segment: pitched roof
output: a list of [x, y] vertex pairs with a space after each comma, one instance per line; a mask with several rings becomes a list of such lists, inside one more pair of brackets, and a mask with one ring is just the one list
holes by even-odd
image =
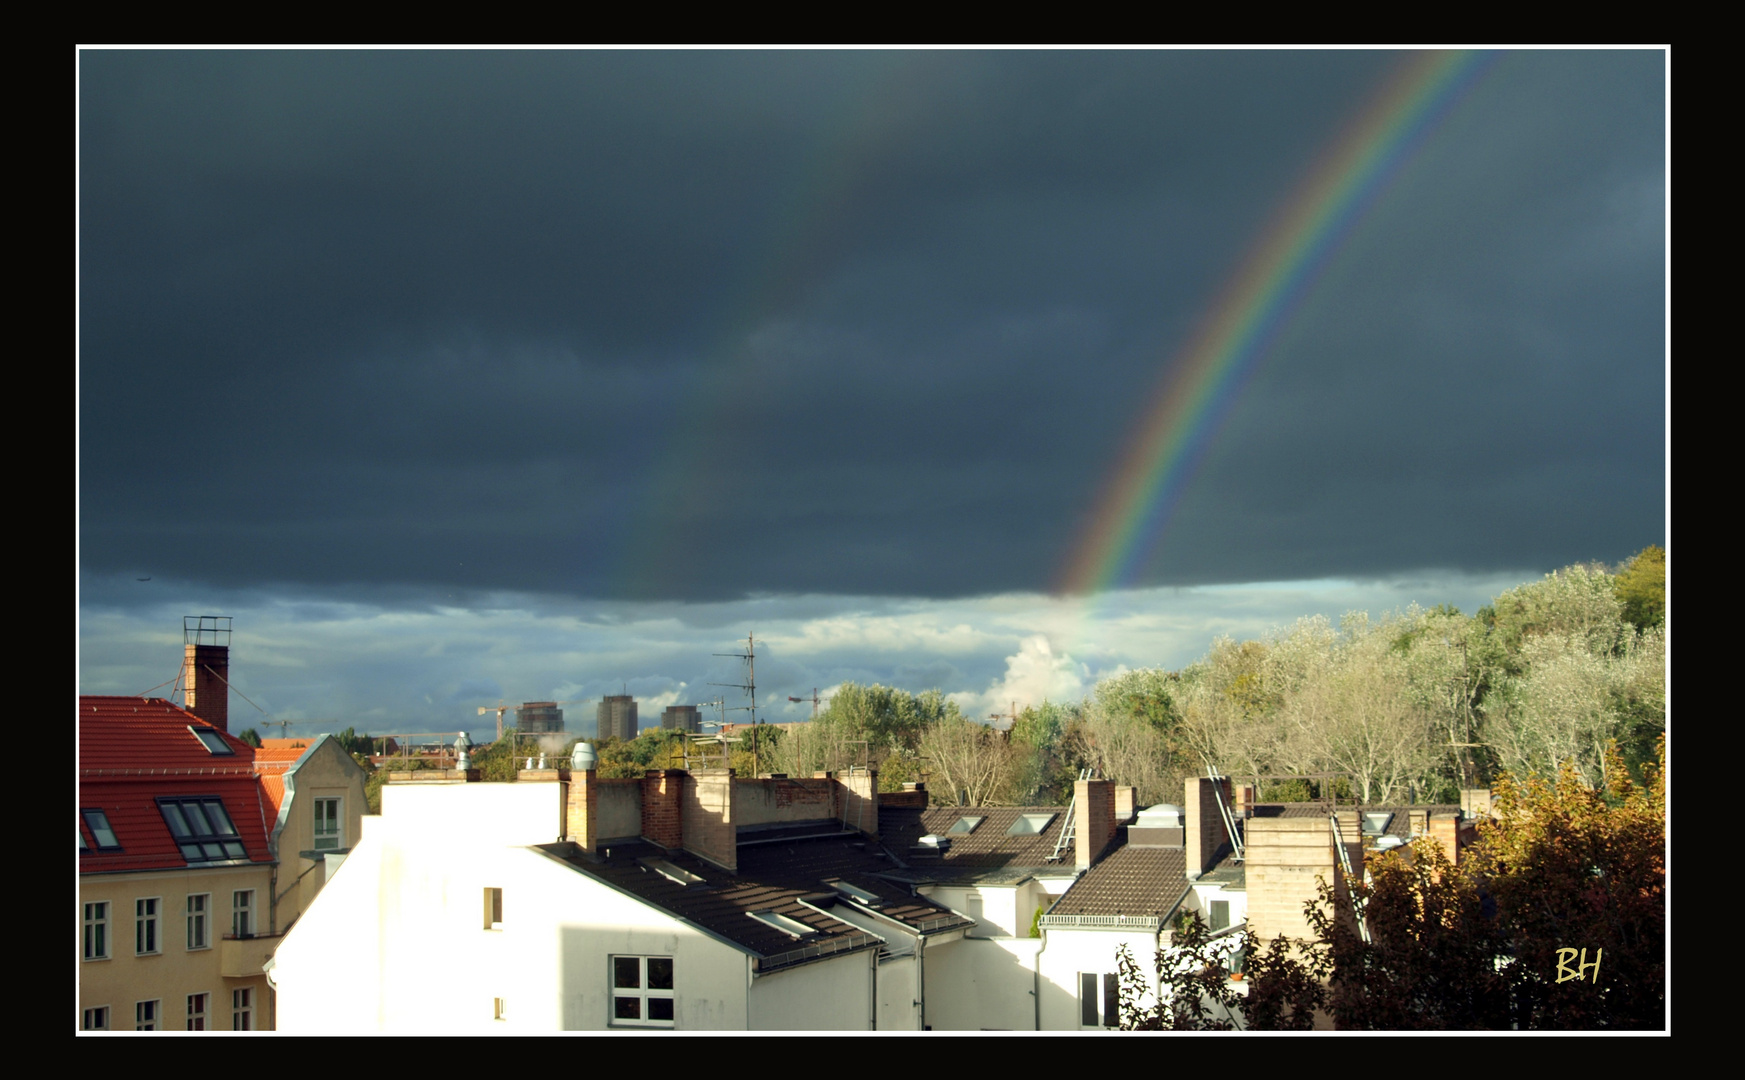
[[1048, 911], [1048, 915], [1115, 915], [1164, 917], [1176, 906], [1188, 887], [1185, 872], [1185, 851], [1180, 848], [1124, 846], [1108, 854], [1075, 883]]
[[261, 748], [274, 750], [301, 749], [307, 748], [313, 743], [314, 739], [297, 737], [299, 738], [261, 738]]
[[[964, 928], [974, 924], [877, 876], [890, 862], [858, 834], [840, 833], [741, 848], [737, 873], [730, 873], [682, 851], [667, 851], [643, 841], [610, 844], [594, 860], [580, 854], [570, 845], [544, 845], [541, 849], [588, 875], [727, 940], [758, 957], [758, 968], [767, 971], [839, 953], [879, 947], [881, 938], [829, 913], [834, 906], [847, 903], [825, 882], [840, 879], [878, 898], [874, 911], [922, 931]], [[753, 913], [770, 913], [790, 920], [799, 937], [752, 917]], [[695, 881], [676, 881], [661, 871], [667, 866], [694, 877]]]
[[[103, 811], [120, 850], [100, 850], [82, 812], [78, 825], [82, 842], [80, 866], [83, 873], [173, 868], [191, 865], [170, 831], [158, 801], [171, 796], [219, 798], [238, 835], [246, 856], [236, 862], [270, 862], [266, 801], [254, 772], [252, 747], [165, 700], [114, 696], [82, 696], [79, 701], [79, 808]], [[213, 732], [232, 753], [213, 753], [193, 731]], [[215, 865], [197, 860], [193, 865]]]
[[[916, 873], [933, 868], [957, 873], [984, 872], [995, 870], [1062, 869], [1062, 863], [1050, 863], [1064, 822], [1066, 807], [947, 807], [920, 809], [901, 807], [880, 807], [879, 832], [887, 846]], [[1047, 815], [1051, 818], [1042, 832], [1013, 834], [1009, 831], [1023, 815]], [[919, 846], [920, 837], [931, 834], [947, 838], [950, 844], [937, 853]], [[964, 818], [982, 818], [968, 833], [951, 833], [952, 827]], [[1069, 873], [1072, 865], [1069, 857], [1063, 868]]]

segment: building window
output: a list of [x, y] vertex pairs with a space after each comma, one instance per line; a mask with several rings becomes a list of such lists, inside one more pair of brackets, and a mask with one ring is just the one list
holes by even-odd
[[1230, 925], [1230, 902], [1225, 900], [1214, 900], [1209, 903], [1210, 911], [1210, 918], [1209, 929], [1213, 931], [1223, 930]]
[[159, 1021], [159, 1002], [156, 1000], [136, 1002], [136, 1030], [146, 1031], [157, 1030]]
[[338, 798], [319, 798], [314, 801], [314, 850], [334, 850], [343, 847], [342, 818], [342, 800]]
[[1080, 973], [1080, 991], [1081, 1027], [1119, 1027], [1119, 993], [1118, 978], [1115, 974]]
[[483, 890], [483, 920], [484, 928], [488, 930], [501, 929], [503, 920], [503, 890], [499, 888], [488, 887]]
[[83, 956], [85, 960], [107, 959], [109, 955], [108, 950], [108, 922], [109, 906], [108, 902], [94, 902], [83, 904]]
[[158, 918], [160, 897], [136, 899], [136, 954], [142, 955], [153, 954], [160, 952], [158, 937]]
[[99, 1031], [106, 1031], [110, 1029], [109, 1008], [107, 1006], [83, 1009], [82, 1030]]
[[157, 800], [161, 813], [184, 858], [190, 863], [199, 863], [246, 859], [247, 855], [239, 834], [220, 799], [216, 797], [189, 797], [185, 798], [161, 798]]
[[232, 1030], [239, 1031], [253, 1030], [252, 1019], [252, 988], [234, 989], [232, 995]]
[[208, 916], [210, 894], [192, 894], [187, 897], [186, 908], [187, 948], [191, 950], [204, 949], [210, 947]]
[[501, 1021], [506, 1020], [506, 1004], [504, 998], [498, 997], [493, 999], [493, 1004], [494, 1020]]
[[234, 756], [234, 751], [222, 735], [215, 729], [207, 727], [195, 727], [190, 725], [188, 729], [213, 756]]
[[[86, 825], [90, 830], [96, 849], [100, 851], [119, 851], [121, 848], [104, 811], [99, 809], [85, 809], [81, 811]], [[81, 845], [84, 845], [84, 837], [81, 833]]]
[[232, 933], [237, 938], [253, 937], [254, 927], [253, 915], [254, 899], [254, 890], [241, 890], [233, 892], [233, 924]]
[[207, 1017], [210, 995], [205, 993], [188, 995], [187, 1000], [187, 1013], [186, 1030], [193, 1031], [203, 1031], [207, 1029]]
[[674, 960], [670, 957], [638, 956], [613, 956], [611, 960], [613, 1005], [612, 1024], [624, 1026], [673, 1027], [674, 1023]]

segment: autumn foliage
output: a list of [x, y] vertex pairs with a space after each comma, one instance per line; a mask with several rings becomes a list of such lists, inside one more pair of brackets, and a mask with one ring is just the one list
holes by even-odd
[[[1276, 959], [1267, 972], [1255, 971], [1247, 1009], [1251, 1027], [1301, 1026], [1314, 1010], [1324, 1008], [1340, 1029], [1658, 1029], [1665, 1026], [1665, 741], [1645, 785], [1633, 784], [1615, 748], [1609, 749], [1606, 787], [1589, 787], [1567, 764], [1555, 780], [1501, 778], [1495, 788], [1494, 820], [1481, 825], [1478, 841], [1457, 868], [1431, 840], [1370, 859], [1368, 881], [1355, 883], [1348, 906], [1336, 908], [1333, 891], [1323, 883], [1321, 902], [1307, 911], [1318, 939], [1289, 956], [1281, 940], [1269, 952]], [[1364, 941], [1355, 917], [1360, 904], [1371, 940]]]

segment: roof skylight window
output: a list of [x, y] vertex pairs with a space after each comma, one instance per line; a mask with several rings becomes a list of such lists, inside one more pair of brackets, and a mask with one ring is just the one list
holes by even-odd
[[[120, 845], [107, 819], [105, 812], [99, 809], [84, 809], [82, 815], [98, 850], [120, 850]], [[81, 833], [81, 844], [83, 848], [83, 837]]]
[[221, 799], [214, 796], [158, 799], [160, 810], [183, 856], [191, 863], [247, 858], [246, 851]]
[[190, 724], [189, 729], [208, 751], [214, 756], [226, 756], [233, 755], [234, 751], [218, 731], [212, 728], [195, 727]]
[[796, 939], [807, 937], [818, 932], [813, 927], [787, 916], [771, 910], [747, 912], [749, 917], [765, 925], [782, 932]]
[[882, 898], [871, 892], [838, 879], [825, 880], [824, 884], [840, 895], [844, 897], [870, 907], [882, 906], [883, 902]]
[[971, 833], [985, 820], [985, 816], [962, 816], [947, 831], [947, 835], [966, 835]]
[[682, 886], [707, 884], [705, 879], [665, 859], [653, 857], [637, 859], [638, 864]]
[[1026, 813], [1019, 815], [1007, 831], [1007, 835], [1019, 836], [1024, 835], [1038, 835], [1044, 832], [1057, 815], [1056, 813]]

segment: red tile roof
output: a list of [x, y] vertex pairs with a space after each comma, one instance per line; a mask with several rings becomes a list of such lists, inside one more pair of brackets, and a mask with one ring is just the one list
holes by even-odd
[[285, 798], [285, 788], [284, 775], [307, 753], [307, 744], [296, 748], [268, 747], [264, 746], [255, 750], [253, 766], [268, 805], [268, 815], [269, 829], [276, 820]]
[[165, 700], [112, 696], [84, 696], [79, 699], [79, 807], [104, 811], [121, 850], [98, 851], [81, 813], [78, 830], [89, 848], [80, 855], [81, 872], [104, 872], [182, 867], [188, 865], [169, 830], [156, 800], [166, 796], [209, 796], [221, 799], [251, 862], [270, 862], [268, 804], [254, 770], [254, 750], [233, 735], [221, 734], [233, 755], [214, 755], [188, 728], [210, 728], [204, 721]]

